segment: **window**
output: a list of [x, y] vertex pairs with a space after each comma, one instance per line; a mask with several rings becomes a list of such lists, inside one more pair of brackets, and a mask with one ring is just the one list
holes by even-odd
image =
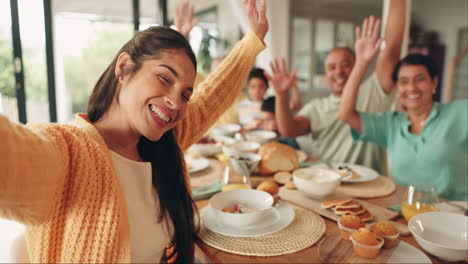
[[197, 58], [198, 70], [206, 74], [210, 71], [212, 59], [223, 54], [223, 50], [227, 48], [228, 43], [220, 39], [219, 29], [217, 23], [217, 8], [211, 8], [197, 13], [193, 16], [199, 17], [200, 21], [197, 26], [192, 29], [189, 40], [193, 50]]
[[28, 123], [33, 122], [50, 122], [49, 111], [49, 105], [47, 85], [47, 72], [45, 46], [45, 35], [44, 22], [43, 1], [18, 0], [18, 8], [19, 18], [24, 71], [26, 100], [26, 111]]
[[0, 1], [0, 15], [5, 23], [0, 23], [0, 99], [0, 114], [6, 115], [10, 120], [19, 121], [18, 114], [18, 109], [15, 91], [15, 84], [13, 63], [13, 53], [11, 29], [11, 24], [10, 1]]
[[116, 55], [118, 51], [133, 35], [133, 29], [132, 2], [127, 0], [115, 0], [112, 4], [120, 8], [111, 8], [104, 6], [100, 6], [99, 2], [91, 4], [87, 2], [68, 1], [54, 1], [54, 39], [56, 70], [57, 109], [59, 122], [68, 122], [72, 120], [74, 112], [86, 112], [87, 101], [97, 80]]
[[322, 96], [329, 93], [328, 85], [325, 75], [324, 62], [327, 55], [334, 47], [341, 46], [353, 48], [354, 44], [354, 29], [355, 25], [353, 22], [338, 20], [332, 18], [328, 19], [309, 17], [296, 17], [292, 19], [293, 26], [292, 39], [292, 66], [298, 69], [299, 85], [300, 91], [310, 91], [311, 87], [319, 92], [313, 96]]
[[312, 24], [310, 19], [306, 18], [293, 18], [293, 29], [292, 36], [293, 40], [292, 43], [293, 47], [292, 60], [292, 68], [298, 69], [297, 75], [298, 77], [298, 86], [300, 90], [304, 91], [310, 88], [312, 85], [310, 77], [311, 70], [311, 60], [312, 56], [310, 48], [311, 44]]

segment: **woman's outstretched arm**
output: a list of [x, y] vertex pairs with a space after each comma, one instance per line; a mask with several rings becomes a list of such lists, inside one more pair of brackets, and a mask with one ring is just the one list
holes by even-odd
[[230, 53], [217, 68], [215, 71], [208, 75], [206, 79], [198, 86], [190, 101], [186, 118], [176, 127], [175, 132], [176, 139], [183, 150], [187, 148], [203, 136], [209, 127], [211, 127], [226, 109], [233, 103], [244, 84], [248, 74], [253, 66], [257, 55], [265, 48], [263, 40], [268, 30], [268, 22], [266, 16], [266, 0], [261, 0], [258, 10], [255, 0], [244, 0], [244, 5], [249, 19], [251, 30], [246, 34], [242, 40], [238, 42]]

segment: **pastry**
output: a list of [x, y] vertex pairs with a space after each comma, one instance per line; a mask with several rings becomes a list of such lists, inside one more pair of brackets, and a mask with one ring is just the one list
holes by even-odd
[[331, 208], [331, 207], [347, 203], [353, 201], [351, 198], [345, 198], [347, 199], [343, 199], [331, 200], [325, 201], [321, 203], [321, 207], [324, 208]]
[[285, 184], [285, 188], [290, 189], [296, 189], [296, 187], [293, 181], [289, 181], [289, 182]]
[[280, 184], [285, 184], [291, 181], [292, 177], [291, 173], [283, 171], [275, 173], [273, 177], [276, 182]]
[[275, 181], [271, 180], [264, 180], [257, 186], [257, 190], [259, 190], [267, 192], [273, 196], [275, 196], [279, 191], [279, 187], [277, 183]]
[[375, 224], [369, 228], [384, 239], [384, 243], [383, 248], [392, 248], [397, 245], [398, 240], [399, 232], [390, 222], [383, 221]]
[[334, 208], [339, 209], [347, 209], [354, 208], [358, 208], [362, 205], [360, 203], [354, 200], [351, 201], [343, 204], [336, 205]]
[[361, 214], [357, 215], [361, 220], [363, 222], [367, 222], [372, 220], [373, 219], [373, 215], [367, 210]]
[[360, 218], [354, 215], [346, 215], [341, 218], [338, 222], [339, 231], [341, 236], [344, 240], [350, 240], [349, 235], [350, 237], [350, 234], [362, 227], [365, 227], [363, 223], [361, 222]]
[[295, 149], [287, 145], [276, 142], [270, 142], [272, 143], [267, 143], [261, 146], [258, 153], [262, 157], [258, 167], [258, 172], [263, 175], [270, 175], [280, 171], [286, 171], [290, 172], [298, 168], [299, 164]]
[[354, 215], [358, 215], [363, 213], [367, 210], [364, 207], [360, 206], [356, 208], [332, 208], [335, 214], [340, 215], [350, 214]]
[[377, 257], [380, 252], [382, 246], [383, 246], [384, 242], [383, 238], [379, 237], [375, 232], [373, 232], [367, 228], [361, 228], [351, 234], [350, 238], [353, 243], [353, 249], [355, 253], [359, 256], [363, 258], [369, 259], [373, 259]]

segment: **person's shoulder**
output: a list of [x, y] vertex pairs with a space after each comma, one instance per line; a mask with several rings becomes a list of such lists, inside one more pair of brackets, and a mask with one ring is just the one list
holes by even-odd
[[468, 100], [466, 99], [457, 99], [457, 100], [450, 101], [452, 102], [446, 104], [442, 104], [436, 103], [443, 115], [450, 119], [457, 120], [464, 119], [468, 119]]
[[457, 110], [464, 111], [466, 114], [468, 111], [468, 99], [456, 99], [458, 100], [453, 100], [452, 102], [443, 105], [444, 108]]

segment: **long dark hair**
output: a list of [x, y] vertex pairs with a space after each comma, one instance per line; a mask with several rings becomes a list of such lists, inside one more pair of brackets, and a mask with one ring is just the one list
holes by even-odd
[[[182, 152], [171, 130], [163, 135], [158, 141], [152, 141], [142, 136], [137, 145], [138, 152], [144, 161], [151, 162], [152, 168], [152, 183], [158, 194], [160, 211], [158, 221], [163, 221], [168, 214], [173, 224], [173, 232], [171, 242], [175, 245], [175, 249], [170, 256], [163, 255], [161, 262], [166, 262], [175, 256], [177, 263], [192, 263], [194, 255], [194, 242], [197, 238], [197, 231], [194, 217], [197, 212], [194, 202], [189, 193], [188, 187], [185, 182], [185, 165]], [[118, 80], [119, 76], [115, 76], [115, 68], [119, 54], [125, 52], [129, 54], [134, 64], [131, 68], [125, 69], [125, 73], [133, 74], [139, 70], [144, 60], [158, 58], [163, 51], [178, 49], [183, 51], [188, 55], [196, 69], [196, 58], [187, 40], [178, 32], [167, 27], [158, 26], [136, 33], [133, 38], [124, 45], [101, 76], [96, 84], [88, 102], [88, 116], [91, 122], [96, 122], [104, 115], [119, 92]]]

